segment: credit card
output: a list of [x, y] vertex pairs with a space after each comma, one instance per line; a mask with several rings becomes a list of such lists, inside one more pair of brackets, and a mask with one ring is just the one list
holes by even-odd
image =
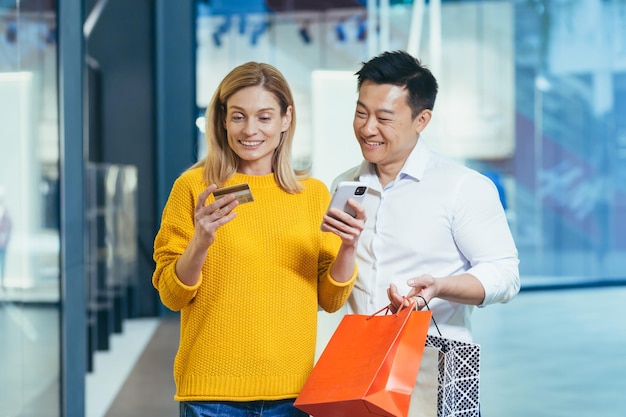
[[217, 199], [229, 194], [234, 194], [239, 202], [241, 204], [254, 201], [251, 191], [247, 183], [244, 183], [218, 189], [213, 192], [215, 199]]

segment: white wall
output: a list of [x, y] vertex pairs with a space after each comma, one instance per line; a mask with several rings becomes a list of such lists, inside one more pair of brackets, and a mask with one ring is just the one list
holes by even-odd
[[329, 188], [336, 176], [352, 166], [359, 164], [362, 160], [362, 154], [355, 137], [352, 125], [357, 97], [357, 81], [353, 71], [327, 71], [315, 70], [311, 75], [312, 117], [313, 142], [312, 147], [312, 174], [326, 183]]

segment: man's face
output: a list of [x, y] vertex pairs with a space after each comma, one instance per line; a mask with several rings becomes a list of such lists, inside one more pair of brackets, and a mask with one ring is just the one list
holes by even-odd
[[362, 151], [363, 156], [367, 161], [377, 164], [378, 168], [398, 172], [401, 168], [417, 142], [420, 133], [425, 127], [430, 119], [431, 114], [430, 110], [424, 110], [416, 118], [412, 118], [411, 109], [407, 103], [407, 91], [404, 87], [388, 84], [377, 84], [370, 81], [364, 81], [360, 89], [353, 124], [354, 132]]

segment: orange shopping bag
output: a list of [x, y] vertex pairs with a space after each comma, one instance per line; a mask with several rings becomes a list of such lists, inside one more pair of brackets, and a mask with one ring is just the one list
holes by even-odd
[[295, 406], [315, 417], [363, 417], [368, 416], [407, 417], [411, 393], [415, 384], [425, 344], [426, 337], [432, 313], [428, 311], [415, 311], [414, 304], [390, 315], [388, 306], [371, 316], [351, 314], [345, 315], [326, 346], [295, 402]]

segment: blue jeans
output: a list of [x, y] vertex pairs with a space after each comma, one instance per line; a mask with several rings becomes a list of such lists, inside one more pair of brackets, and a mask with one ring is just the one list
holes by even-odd
[[233, 401], [189, 402], [181, 402], [179, 407], [180, 413], [180, 417], [308, 417], [309, 415], [293, 406], [294, 399], [286, 399], [288, 400], [266, 401], [232, 402]]

